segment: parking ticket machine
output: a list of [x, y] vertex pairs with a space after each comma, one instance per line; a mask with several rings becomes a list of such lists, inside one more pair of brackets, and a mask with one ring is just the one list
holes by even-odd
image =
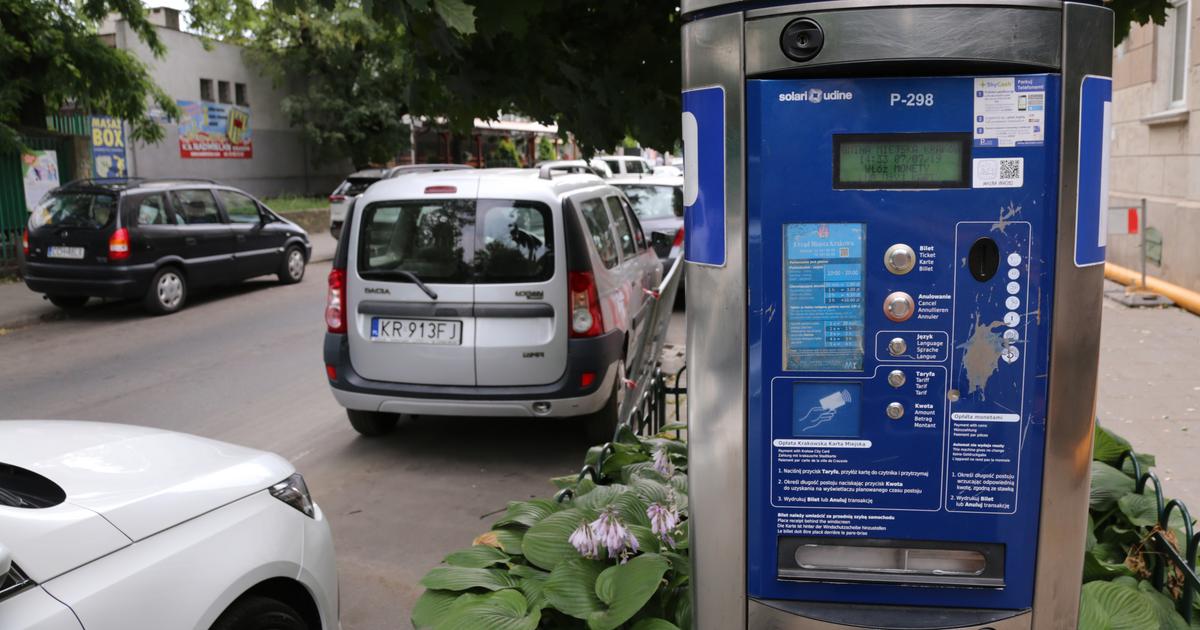
[[687, 259], [691, 540], [696, 628], [1075, 628], [1079, 596], [1096, 385], [1111, 106], [1112, 13], [1098, 3], [1049, 0], [748, 2], [683, 0], [683, 117]]

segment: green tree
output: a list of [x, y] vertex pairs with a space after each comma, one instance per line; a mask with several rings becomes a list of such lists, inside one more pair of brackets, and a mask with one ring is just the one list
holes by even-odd
[[20, 128], [45, 129], [47, 115], [69, 105], [88, 111], [100, 112], [122, 118], [131, 123], [131, 138], [144, 141], [158, 141], [164, 134], [162, 127], [149, 116], [151, 103], [170, 115], [178, 113], [174, 102], [152, 82], [144, 65], [128, 52], [109, 47], [95, 35], [97, 24], [110, 13], [119, 14], [156, 55], [161, 55], [163, 48], [146, 16], [141, 0], [83, 0], [76, 2], [61, 0], [3, 0], [0, 4], [0, 149], [15, 149], [22, 145], [18, 133]]

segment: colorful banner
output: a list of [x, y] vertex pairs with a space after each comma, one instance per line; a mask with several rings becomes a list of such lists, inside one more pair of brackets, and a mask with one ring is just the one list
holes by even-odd
[[21, 161], [25, 197], [27, 210], [32, 212], [45, 195], [60, 185], [60, 177], [56, 152], [52, 150], [35, 150], [22, 154]]
[[91, 116], [92, 149], [92, 170], [94, 178], [120, 178], [127, 177], [125, 138], [121, 121], [112, 117], [102, 116]]
[[187, 101], [176, 101], [182, 112], [179, 124], [180, 157], [185, 158], [209, 158], [246, 159], [253, 158], [249, 108], [227, 104]]

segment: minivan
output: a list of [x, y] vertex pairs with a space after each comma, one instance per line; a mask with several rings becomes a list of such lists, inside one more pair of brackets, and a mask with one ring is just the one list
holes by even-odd
[[356, 431], [371, 437], [392, 431], [400, 414], [461, 416], [582, 417], [593, 440], [611, 439], [625, 387], [624, 361], [639, 339], [662, 270], [626, 197], [594, 174], [563, 173], [548, 164], [540, 169], [489, 169], [415, 175], [378, 182], [358, 198], [350, 211], [329, 277], [324, 354], [328, 383]]
[[346, 212], [355, 198], [377, 181], [402, 175], [426, 172], [437, 172], [449, 170], [471, 169], [469, 165], [431, 163], [404, 165], [391, 167], [366, 169], [355, 172], [348, 176], [329, 196], [330, 208], [330, 233], [335, 239], [339, 238]]

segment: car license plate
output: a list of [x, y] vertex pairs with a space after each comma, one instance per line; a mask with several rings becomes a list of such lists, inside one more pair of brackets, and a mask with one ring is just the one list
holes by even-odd
[[83, 259], [84, 253], [84, 247], [48, 246], [47, 256], [50, 258], [71, 259]]
[[371, 320], [371, 341], [419, 344], [454, 345], [461, 344], [462, 321], [379, 318], [377, 317]]

